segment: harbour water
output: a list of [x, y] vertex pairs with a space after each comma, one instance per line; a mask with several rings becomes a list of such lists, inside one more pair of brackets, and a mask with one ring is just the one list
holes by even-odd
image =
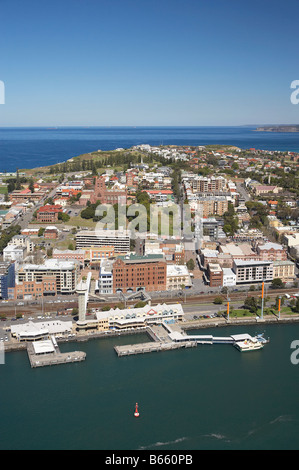
[[[243, 354], [231, 345], [204, 345], [194, 348], [138, 355], [118, 358], [113, 345], [129, 344], [149, 340], [146, 335], [135, 335], [93, 340], [83, 343], [68, 343], [60, 345], [61, 351], [81, 350], [88, 354], [83, 362], [31, 369], [26, 352], [6, 353], [4, 365], [0, 366], [1, 385], [0, 390], [0, 421], [2, 425], [0, 449], [39, 449], [162, 450], [233, 449], [299, 449], [299, 406], [298, 402], [299, 366], [291, 363], [291, 343], [299, 338], [299, 324], [283, 324], [282, 325], [246, 326], [246, 332], [250, 334], [263, 333], [271, 341], [261, 350]], [[244, 327], [227, 327], [204, 330], [204, 334], [211, 334], [224, 336], [245, 332]], [[135, 402], [139, 404], [140, 418], [134, 418]]]
[[116, 148], [128, 148], [139, 144], [162, 145], [199, 145], [220, 144], [233, 145], [242, 148], [251, 148], [286, 151], [299, 151], [299, 133], [285, 133], [255, 132], [256, 126], [242, 126], [240, 127], [92, 127], [30, 128], [0, 128], [0, 171], [14, 171], [18, 168], [31, 168], [59, 163], [75, 156], [97, 150], [112, 150]]

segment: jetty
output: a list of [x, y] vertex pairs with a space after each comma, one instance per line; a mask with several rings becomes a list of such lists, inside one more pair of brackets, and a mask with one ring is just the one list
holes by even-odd
[[[234, 346], [247, 341], [253, 341], [252, 337], [246, 333], [224, 337], [208, 335], [187, 335], [185, 331], [182, 330], [178, 324], [168, 324], [164, 322], [160, 325], [152, 325], [147, 330], [147, 332], [153, 341], [149, 342], [117, 346], [113, 347], [119, 357], [154, 352], [174, 350], [184, 348], [197, 347], [197, 345], [230, 344]], [[266, 342], [263, 337], [259, 337], [259, 341], [261, 344]]]
[[60, 350], [54, 336], [51, 336], [50, 339], [40, 341], [32, 342], [27, 342], [27, 351], [30, 364], [32, 368], [47, 366], [77, 362], [84, 361], [86, 357], [86, 353], [81, 351], [75, 351], [63, 353]]
[[177, 349], [194, 347], [198, 346], [196, 342], [182, 342], [178, 343], [172, 342], [160, 342], [153, 342], [155, 343], [150, 342], [135, 344], [128, 345], [116, 346], [114, 348], [116, 352], [119, 357], [145, 353], [167, 351]]

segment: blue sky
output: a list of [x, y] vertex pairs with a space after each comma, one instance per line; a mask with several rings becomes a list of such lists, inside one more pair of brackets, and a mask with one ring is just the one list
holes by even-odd
[[284, 123], [299, 123], [299, 107], [290, 103], [291, 81], [299, 79], [298, 42], [298, 24], [299, 2], [294, 0], [279, 1], [275, 0], [94, 0], [0, 0], [0, 78], [5, 84], [5, 104], [0, 106], [0, 126], [127, 125], [187, 125], [234, 125]]

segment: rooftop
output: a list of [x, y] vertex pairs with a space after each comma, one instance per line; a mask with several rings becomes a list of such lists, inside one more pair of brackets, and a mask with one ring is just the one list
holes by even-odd
[[272, 250], [270, 249], [277, 250], [283, 250], [283, 246], [282, 245], [271, 242], [268, 242], [263, 245], [259, 245], [258, 248], [260, 250]]
[[235, 259], [234, 262], [236, 266], [242, 266], [246, 265], [249, 266], [254, 265], [256, 266], [261, 265], [265, 265], [265, 266], [273, 264], [273, 262], [272, 261], [268, 261], [250, 260], [245, 260]]
[[152, 254], [142, 255], [144, 256], [133, 254], [128, 254], [130, 255], [119, 256], [119, 260], [120, 259], [125, 262], [135, 262], [139, 263], [144, 262], [153, 262], [157, 261], [164, 260], [164, 255], [162, 254]]

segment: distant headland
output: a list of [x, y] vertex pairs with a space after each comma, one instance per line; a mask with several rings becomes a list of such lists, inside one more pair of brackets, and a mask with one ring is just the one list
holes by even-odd
[[299, 132], [299, 125], [279, 125], [275, 126], [268, 126], [258, 127], [254, 130], [256, 131], [273, 132]]

